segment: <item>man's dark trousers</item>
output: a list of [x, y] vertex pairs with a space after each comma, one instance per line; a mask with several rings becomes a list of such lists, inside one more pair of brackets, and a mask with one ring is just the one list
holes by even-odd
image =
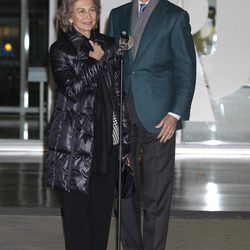
[[[128, 109], [131, 121], [132, 130], [131, 135], [131, 160], [136, 172], [136, 195], [132, 198], [122, 200], [122, 240], [124, 250], [165, 250], [172, 194], [173, 188], [174, 172], [175, 150], [175, 135], [167, 143], [160, 143], [159, 139], [157, 139], [157, 134], [149, 133], [141, 124], [136, 113], [133, 101], [133, 97], [129, 97], [129, 102]], [[144, 220], [143, 227], [143, 240], [141, 234], [140, 193], [140, 177], [143, 176], [143, 187], [142, 191], [143, 203], [143, 216]], [[140, 169], [139, 158], [141, 150], [143, 150], [143, 169]]]

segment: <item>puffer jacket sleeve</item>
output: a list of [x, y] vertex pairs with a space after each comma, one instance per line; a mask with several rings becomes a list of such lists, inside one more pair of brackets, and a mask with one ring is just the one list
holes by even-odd
[[68, 55], [63, 52], [56, 44], [53, 44], [50, 49], [50, 54], [52, 73], [58, 88], [60, 92], [74, 102], [79, 101], [82, 95], [88, 91], [97, 88], [97, 78], [98, 74], [97, 73], [99, 69], [100, 65], [99, 61], [89, 57], [87, 60], [75, 60], [72, 64], [72, 62]]

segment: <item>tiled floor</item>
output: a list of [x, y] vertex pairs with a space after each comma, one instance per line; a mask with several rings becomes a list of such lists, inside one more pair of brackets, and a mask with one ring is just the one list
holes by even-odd
[[175, 190], [173, 202], [173, 208], [178, 210], [201, 211], [250, 211], [250, 159], [220, 159], [209, 158], [205, 159], [176, 160], [176, 173]]
[[[216, 159], [212, 158], [200, 159], [178, 159], [177, 155], [175, 174], [175, 189], [173, 199], [173, 210], [182, 211], [250, 211], [250, 159]], [[2, 162], [0, 157], [0, 207], [27, 207], [50, 208], [59, 207], [59, 201], [57, 193], [50, 190], [45, 187], [43, 179], [43, 161], [35, 158], [22, 162], [22, 159], [15, 158], [15, 162]]]
[[[173, 250], [177, 249], [186, 250], [250, 250], [250, 245], [249, 235], [250, 227], [250, 158], [235, 158], [226, 159], [190, 157], [186, 158], [177, 154], [172, 215], [170, 221], [170, 228], [167, 245], [167, 250]], [[43, 180], [43, 161], [41, 157], [7, 157], [0, 156], [0, 250], [64, 250], [63, 237], [58, 195], [45, 187]], [[115, 219], [113, 216], [109, 240], [108, 250], [115, 250]]]
[[[167, 246], [166, 250], [249, 250], [250, 248], [249, 234], [250, 228], [250, 220], [234, 219], [217, 219], [191, 218], [171, 217], [169, 231]], [[31, 215], [27, 216], [21, 215], [0, 215], [0, 250], [63, 250], [64, 248], [61, 218], [58, 216], [37, 216]], [[107, 250], [115, 250], [115, 221], [113, 217], [110, 233], [109, 242]]]

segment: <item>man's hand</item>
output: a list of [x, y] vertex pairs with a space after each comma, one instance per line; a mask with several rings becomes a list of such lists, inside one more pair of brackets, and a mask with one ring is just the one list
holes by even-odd
[[99, 61], [103, 56], [104, 54], [104, 52], [100, 45], [97, 43], [92, 42], [94, 41], [89, 41], [93, 49], [94, 50], [89, 52], [89, 56]]
[[176, 127], [178, 120], [174, 117], [168, 114], [160, 121], [161, 122], [154, 127], [159, 128], [161, 128], [161, 130], [157, 138], [161, 141], [159, 142], [166, 142], [166, 141], [171, 139], [171, 138], [175, 132], [176, 131]]

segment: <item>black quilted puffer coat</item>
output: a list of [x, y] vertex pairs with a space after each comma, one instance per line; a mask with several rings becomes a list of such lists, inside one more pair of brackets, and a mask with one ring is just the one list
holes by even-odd
[[[63, 37], [52, 45], [50, 49], [51, 63], [52, 71], [57, 87], [57, 95], [55, 108], [49, 125], [48, 148], [48, 154], [45, 166], [45, 176], [48, 186], [58, 190], [69, 191], [77, 191], [87, 193], [88, 185], [88, 181], [91, 174], [92, 161], [93, 157], [94, 129], [95, 96], [97, 92], [97, 88], [99, 84], [106, 84], [111, 96], [113, 108], [119, 118], [120, 74], [119, 60], [115, 56], [116, 46], [113, 38], [101, 34], [96, 31], [92, 32], [90, 39], [100, 44], [105, 53], [102, 59], [98, 61], [88, 56], [91, 47], [88, 39], [75, 30], [63, 33]], [[128, 123], [126, 117], [125, 107], [124, 106], [123, 131], [123, 143], [127, 145], [128, 139]]]

